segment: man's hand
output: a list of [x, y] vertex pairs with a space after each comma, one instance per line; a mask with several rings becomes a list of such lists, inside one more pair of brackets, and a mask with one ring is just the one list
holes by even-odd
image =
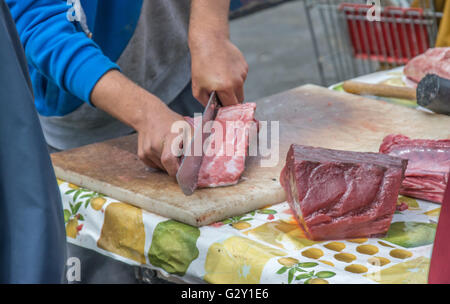
[[172, 111], [159, 99], [134, 83], [117, 71], [110, 71], [103, 76], [94, 88], [91, 94], [92, 103], [97, 107], [107, 112], [118, 119], [134, 128], [138, 133], [138, 157], [148, 166], [157, 169], [167, 171], [170, 176], [175, 176], [179, 167], [179, 158], [172, 153], [172, 143], [179, 134], [171, 133], [172, 124], [178, 121], [184, 121], [183, 117]]
[[192, 87], [194, 97], [200, 101], [203, 105], [207, 104], [211, 92], [215, 90], [224, 106], [232, 105], [244, 102], [244, 83], [246, 79], [248, 71], [248, 65], [243, 55], [235, 45], [229, 40], [228, 17], [230, 0], [215, 1], [205, 0], [192, 0], [189, 34], [189, 45], [191, 53], [192, 63]]
[[248, 66], [242, 54], [236, 46], [227, 39], [213, 39], [205, 38], [202, 44], [197, 48], [191, 47], [192, 63], [192, 87], [194, 97], [206, 106], [211, 92], [215, 90], [224, 106], [237, 104], [244, 102], [244, 83], [246, 79], [248, 71]]
[[173, 154], [172, 147], [173, 140], [179, 135], [171, 132], [172, 125], [178, 121], [183, 121], [183, 117], [165, 107], [165, 109], [161, 108], [157, 114], [154, 112], [145, 111], [144, 117], [136, 127], [138, 134], [138, 156], [146, 165], [152, 168], [158, 168], [167, 172], [171, 176], [175, 176], [179, 168], [179, 158]]

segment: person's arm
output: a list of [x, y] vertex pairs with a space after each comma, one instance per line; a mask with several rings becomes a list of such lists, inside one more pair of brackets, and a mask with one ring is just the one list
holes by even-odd
[[62, 89], [76, 96], [85, 102], [90, 103], [90, 94], [97, 81], [107, 72], [112, 69], [119, 69], [119, 67], [107, 57], [103, 53], [96, 43], [90, 39], [82, 32], [77, 31], [74, 24], [67, 19], [68, 6], [65, 1], [55, 0], [6, 0], [15, 22], [29, 64], [36, 68], [43, 75]]
[[139, 156], [148, 166], [165, 170], [172, 176], [176, 174], [178, 167], [178, 160], [171, 152], [171, 144], [176, 135], [170, 132], [172, 123], [178, 120], [182, 120], [182, 117], [173, 112], [159, 99], [133, 83], [118, 71], [119, 67], [103, 54], [100, 48], [83, 33], [77, 31], [74, 25], [67, 19], [66, 15], [69, 8], [65, 1], [57, 0], [7, 0], [16, 24], [29, 63], [62, 89], [67, 91], [84, 101], [101, 109], [134, 128], [139, 134], [139, 141], [138, 146]]
[[212, 0], [192, 0], [191, 5], [191, 12], [189, 30], [189, 44], [192, 60], [192, 87], [194, 96], [203, 104], [206, 105], [210, 93], [215, 90], [218, 94], [220, 99], [224, 105], [233, 105], [244, 101], [244, 84], [248, 71], [248, 66], [243, 55], [239, 50], [230, 40], [228, 18], [229, 14], [230, 0], [210, 1]]
[[172, 124], [178, 121], [183, 121], [183, 117], [169, 109], [161, 100], [144, 89], [135, 84], [118, 71], [110, 71], [103, 76], [94, 88], [91, 98], [93, 104], [97, 107], [107, 112], [118, 119], [134, 128], [138, 133], [138, 156], [148, 166], [154, 168], [159, 168], [168, 172], [170, 176], [175, 176], [179, 167], [179, 163], [177, 158], [172, 152], [171, 147], [173, 140], [179, 135], [171, 132]]

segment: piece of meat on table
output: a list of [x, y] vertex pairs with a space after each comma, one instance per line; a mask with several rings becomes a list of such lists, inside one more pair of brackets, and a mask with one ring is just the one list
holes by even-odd
[[404, 73], [407, 78], [412, 81], [416, 84], [424, 77], [428, 74], [436, 74], [441, 77], [445, 78], [450, 79], [450, 47], [440, 47], [438, 48], [433, 48], [428, 50], [423, 54], [419, 55], [412, 59], [408, 62], [404, 69]]
[[257, 122], [254, 116], [256, 105], [255, 103], [245, 103], [221, 108], [219, 109], [215, 120], [223, 129], [220, 137], [213, 128], [210, 138], [202, 163], [199, 173], [198, 184], [198, 188], [225, 186], [237, 184], [245, 168], [245, 161], [248, 154], [249, 136], [252, 128], [257, 128]]
[[400, 193], [404, 195], [435, 202], [442, 203], [444, 192], [449, 179], [450, 163], [450, 139], [438, 140], [412, 139], [403, 135], [395, 135], [391, 134], [384, 138], [382, 145], [380, 147], [380, 152], [394, 156], [404, 158], [409, 160], [404, 180], [400, 189]]
[[280, 181], [286, 193], [288, 202], [297, 220], [305, 232], [308, 238], [315, 240], [340, 239], [376, 236], [385, 234], [389, 228], [395, 210], [399, 191], [408, 160], [377, 153], [352, 152], [311, 147], [293, 144], [290, 148], [286, 160], [286, 164], [281, 173]]

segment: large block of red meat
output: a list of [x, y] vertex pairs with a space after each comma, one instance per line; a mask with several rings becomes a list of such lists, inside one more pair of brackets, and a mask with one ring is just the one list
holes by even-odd
[[400, 187], [408, 160], [376, 153], [366, 153], [335, 150], [296, 145], [292, 145], [287, 155], [286, 164], [282, 171], [280, 179], [287, 196], [288, 202], [297, 220], [304, 230], [308, 238], [315, 240], [357, 238], [383, 235], [388, 230], [395, 210]]
[[404, 195], [427, 200], [440, 203], [443, 201], [444, 192], [449, 181], [450, 161], [450, 139], [439, 140], [411, 139], [403, 135], [390, 135], [385, 137], [380, 148], [380, 152], [394, 156], [401, 157], [409, 160], [408, 165], [402, 185], [400, 193]]
[[450, 78], [450, 47], [441, 47], [437, 48], [430, 49], [424, 53], [410, 60], [404, 69], [404, 74], [411, 80], [417, 84], [424, 77], [428, 74], [436, 74], [444, 78]]

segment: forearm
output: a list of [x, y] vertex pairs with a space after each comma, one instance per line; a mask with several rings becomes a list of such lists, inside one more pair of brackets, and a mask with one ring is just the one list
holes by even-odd
[[229, 39], [229, 28], [228, 19], [229, 14], [230, 0], [192, 0], [191, 5], [191, 9], [189, 31], [189, 44], [191, 48], [196, 47], [199, 42], [207, 36], [209, 40], [214, 38], [223, 39]]
[[171, 176], [175, 176], [179, 168], [178, 158], [172, 152], [172, 144], [178, 134], [172, 133], [172, 127], [175, 122], [183, 121], [183, 117], [171, 110], [158, 98], [132, 82], [117, 70], [112, 70], [104, 75], [99, 81], [94, 88], [91, 97], [92, 103], [99, 108], [134, 128], [138, 134], [138, 146], [137, 153], [140, 159], [148, 166], [152, 168], [158, 168], [167, 171]]
[[189, 46], [191, 54], [192, 80], [192, 88], [193, 94], [203, 105], [207, 104], [211, 92], [216, 91], [223, 105], [227, 106], [236, 104], [244, 101], [244, 90], [243, 86], [248, 72], [248, 66], [243, 55], [235, 45], [230, 41], [229, 24], [228, 20], [229, 12], [230, 0], [192, 0], [189, 33]]
[[152, 115], [155, 119], [149, 121], [155, 121], [157, 117], [168, 110], [167, 106], [158, 98], [134, 83], [117, 70], [112, 70], [107, 73], [101, 78], [92, 91], [91, 98], [93, 104], [99, 108], [137, 130], [144, 122], [148, 123], [147, 119]]

